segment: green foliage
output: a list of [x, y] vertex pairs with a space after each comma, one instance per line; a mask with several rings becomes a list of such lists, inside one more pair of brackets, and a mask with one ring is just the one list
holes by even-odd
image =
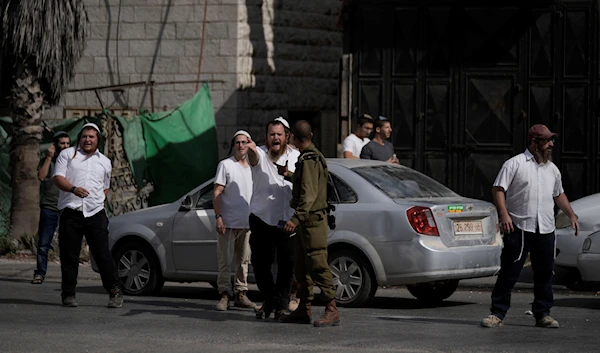
[[[40, 81], [47, 100], [51, 105], [58, 101], [75, 72], [74, 68], [84, 51], [88, 19], [83, 0], [0, 0], [0, 31], [2, 42], [2, 57], [1, 64], [4, 72], [15, 73], [9, 68], [21, 66], [25, 63], [34, 70], [37, 77]], [[8, 84], [4, 77], [3, 84]]]
[[5, 254], [15, 253], [17, 250], [18, 246], [14, 241], [9, 235], [0, 235], [0, 256], [7, 255]]

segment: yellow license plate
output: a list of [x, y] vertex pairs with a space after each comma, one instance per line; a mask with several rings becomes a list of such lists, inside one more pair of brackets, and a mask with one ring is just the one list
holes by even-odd
[[482, 221], [459, 221], [454, 223], [454, 235], [462, 235], [481, 234], [483, 233], [482, 226]]

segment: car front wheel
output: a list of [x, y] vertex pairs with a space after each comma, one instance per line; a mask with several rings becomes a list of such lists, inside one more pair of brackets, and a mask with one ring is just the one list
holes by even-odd
[[114, 255], [115, 262], [119, 279], [122, 285], [124, 293], [130, 295], [147, 295], [159, 292], [164, 283], [160, 270], [159, 262], [155, 254], [148, 245], [140, 242], [127, 242], [118, 248]]
[[451, 296], [456, 290], [458, 286], [459, 280], [454, 279], [452, 280], [445, 280], [423, 283], [408, 285], [406, 286], [409, 292], [415, 297], [420, 300], [425, 302], [434, 303], [439, 302]]
[[336, 301], [340, 306], [353, 307], [358, 307], [364, 304], [373, 297], [377, 289], [377, 284], [367, 261], [361, 255], [354, 251], [346, 250], [338, 250], [329, 254], [329, 264], [333, 277], [333, 283], [336, 289]]

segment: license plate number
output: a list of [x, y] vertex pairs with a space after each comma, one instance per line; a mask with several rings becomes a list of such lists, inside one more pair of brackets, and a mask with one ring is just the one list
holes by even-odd
[[458, 222], [454, 222], [454, 231], [455, 235], [462, 235], [481, 234], [483, 233], [482, 229], [482, 225], [481, 221], [462, 221]]

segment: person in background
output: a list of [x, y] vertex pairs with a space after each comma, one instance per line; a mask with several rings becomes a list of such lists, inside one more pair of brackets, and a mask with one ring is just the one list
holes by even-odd
[[374, 122], [374, 134], [373, 139], [362, 148], [360, 156], [361, 159], [367, 159], [384, 161], [397, 164], [400, 164], [394, 153], [394, 148], [392, 143], [387, 140], [391, 137], [392, 130], [391, 123], [385, 117], [381, 117]]
[[368, 137], [371, 133], [373, 129], [373, 120], [371, 116], [367, 114], [363, 114], [358, 120], [355, 131], [345, 138], [343, 142], [343, 157], [349, 159], [360, 159], [360, 155], [363, 147], [371, 141]]
[[255, 308], [256, 304], [250, 301], [247, 296], [248, 287], [247, 280], [250, 257], [250, 250], [249, 239], [250, 235], [248, 222], [249, 216], [249, 205], [252, 194], [252, 173], [246, 157], [248, 149], [247, 145], [251, 139], [250, 134], [242, 129], [233, 134], [232, 143], [234, 152], [232, 156], [221, 161], [218, 165], [214, 185], [214, 192], [213, 201], [216, 219], [217, 241], [217, 250], [219, 273], [217, 281], [218, 289], [221, 298], [215, 309], [223, 312], [229, 308], [230, 297], [234, 295], [231, 282], [231, 268], [232, 258], [235, 259], [235, 295], [234, 306], [245, 308]]
[[59, 190], [54, 183], [52, 176], [54, 172], [56, 159], [62, 150], [70, 147], [70, 138], [66, 131], [58, 131], [53, 136], [53, 143], [49, 146], [45, 155], [41, 160], [38, 169], [38, 177], [41, 183], [40, 217], [38, 229], [37, 264], [31, 284], [42, 284], [46, 276], [48, 259], [48, 254], [58, 223], [58, 218], [59, 212], [57, 207], [59, 196]]

